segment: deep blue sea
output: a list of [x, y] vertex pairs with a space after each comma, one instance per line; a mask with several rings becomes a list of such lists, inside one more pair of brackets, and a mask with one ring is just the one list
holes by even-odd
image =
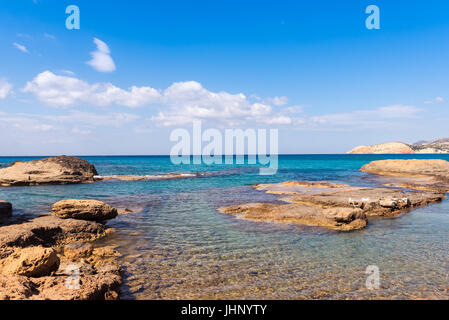
[[[278, 173], [271, 176], [259, 175], [258, 167], [253, 165], [173, 165], [168, 156], [90, 156], [82, 157], [95, 165], [99, 175], [149, 175], [176, 172], [209, 172], [205, 176], [184, 179], [137, 181], [106, 181], [77, 185], [18, 187], [0, 187], [0, 199], [13, 203], [15, 215], [34, 215], [49, 211], [53, 203], [62, 199], [98, 199], [120, 208], [131, 208], [133, 213], [122, 215], [107, 223], [117, 231], [97, 244], [117, 245], [126, 274], [121, 299], [211, 299], [222, 298], [245, 299], [315, 299], [378, 298], [397, 299], [420, 298], [449, 298], [449, 202], [445, 201], [414, 210], [396, 219], [374, 219], [365, 230], [347, 233], [334, 232], [321, 228], [246, 221], [219, 213], [217, 207], [250, 202], [277, 200], [277, 196], [254, 190], [252, 184], [278, 182], [289, 180], [321, 180], [365, 186], [380, 186], [382, 181], [372, 175], [359, 171], [360, 167], [373, 160], [386, 159], [449, 159], [449, 155], [280, 155]], [[371, 265], [379, 267], [380, 289], [366, 289], [366, 268]], [[16, 160], [32, 160], [38, 157], [0, 157], [0, 168]]]

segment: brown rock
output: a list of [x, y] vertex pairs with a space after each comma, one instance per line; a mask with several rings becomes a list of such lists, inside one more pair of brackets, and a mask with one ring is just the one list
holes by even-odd
[[11, 203], [1, 200], [0, 201], [0, 218], [6, 218], [11, 216], [12, 214], [12, 207]]
[[85, 160], [76, 157], [64, 156], [53, 157], [30, 161], [16, 161], [9, 167], [0, 169], [0, 185], [5, 186], [28, 185], [53, 184], [68, 184], [89, 182], [93, 182], [97, 172], [94, 166]]
[[67, 285], [68, 276], [59, 276], [32, 278], [17, 275], [9, 276], [0, 275], [0, 300], [101, 300], [115, 298], [119, 296], [110, 292], [117, 292], [121, 284], [121, 276], [111, 273], [107, 274], [83, 275], [80, 279], [80, 284], [78, 290]]
[[244, 219], [322, 226], [343, 231], [360, 229], [365, 227], [367, 222], [367, 216], [395, 216], [416, 207], [439, 201], [445, 197], [443, 193], [428, 191], [424, 192], [408, 191], [390, 188], [375, 188], [359, 187], [321, 182], [295, 181], [287, 181], [282, 183], [255, 185], [256, 189], [271, 193], [283, 195], [285, 203], [254, 203], [228, 207], [219, 209], [222, 213], [232, 214]]
[[234, 206], [219, 209], [222, 213], [232, 214], [242, 218], [258, 221], [266, 221], [284, 223], [290, 223], [326, 227], [337, 230], [344, 231], [360, 229], [365, 227], [367, 222], [366, 216], [360, 208], [334, 208], [324, 209], [317, 206], [311, 206], [303, 204], [281, 204], [259, 203], [251, 203], [249, 204]]
[[86, 258], [92, 255], [93, 249], [92, 245], [88, 243], [84, 242], [80, 242], [78, 241], [65, 245], [64, 250], [64, 256], [68, 258], [73, 260], [81, 258]]
[[413, 159], [411, 160], [386, 160], [374, 161], [365, 165], [361, 169], [362, 171], [389, 177], [389, 183], [384, 185], [395, 186], [420, 190], [428, 190], [438, 192], [449, 192], [449, 162], [438, 159], [425, 159], [421, 160]]
[[94, 200], [63, 200], [54, 204], [52, 209], [53, 215], [57, 216], [64, 219], [69, 218], [85, 220], [96, 221], [102, 221], [115, 218], [118, 214], [116, 209], [100, 201]]
[[10, 255], [5, 259], [1, 261], [1, 270], [3, 274], [12, 274], [21, 275], [29, 277], [36, 277], [47, 276], [58, 269], [60, 261], [54, 249], [50, 248], [44, 248], [40, 246], [36, 247], [31, 247], [20, 249], [16, 249], [15, 252]]
[[53, 216], [44, 216], [35, 218], [21, 224], [16, 224], [0, 227], [0, 248], [5, 247], [17, 247], [36, 246], [40, 245], [45, 246], [53, 246], [78, 241], [91, 241], [102, 237], [107, 233], [104, 225], [96, 222], [70, 219], [63, 219]]

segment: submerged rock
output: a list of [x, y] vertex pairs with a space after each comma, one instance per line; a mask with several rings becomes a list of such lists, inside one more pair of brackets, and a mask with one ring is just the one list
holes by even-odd
[[102, 221], [115, 218], [118, 214], [117, 210], [109, 205], [103, 202], [95, 200], [63, 200], [54, 204], [52, 209], [53, 215], [65, 219], [69, 218], [93, 221]]
[[48, 184], [69, 184], [89, 182], [93, 182], [97, 172], [94, 166], [83, 159], [77, 157], [65, 156], [57, 156], [38, 160], [26, 161], [16, 161], [9, 167], [0, 169], [0, 186], [22, 186]]
[[8, 202], [1, 200], [0, 201], [0, 219], [2, 218], [6, 218], [11, 216], [12, 214], [12, 204]]

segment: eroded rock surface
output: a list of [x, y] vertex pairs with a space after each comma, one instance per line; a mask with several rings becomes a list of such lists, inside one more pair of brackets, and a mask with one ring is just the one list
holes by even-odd
[[53, 248], [45, 248], [41, 246], [37, 246], [35, 247], [29, 247], [21, 249], [17, 248], [13, 253], [9, 255], [6, 259], [0, 260], [0, 272], [4, 274], [22, 275], [28, 277], [35, 277], [48, 276], [58, 269], [60, 260]]
[[106, 229], [104, 225], [96, 222], [71, 219], [61, 219], [51, 215], [35, 218], [20, 224], [16, 224], [0, 227], [0, 247], [9, 247], [46, 246], [53, 246], [60, 245], [76, 241], [92, 241], [100, 238], [106, 235]]
[[100, 201], [94, 200], [63, 200], [54, 204], [52, 210], [53, 215], [65, 219], [69, 218], [93, 221], [102, 221], [115, 218], [118, 213], [116, 209], [105, 203]]
[[117, 262], [118, 252], [111, 247], [95, 248], [90, 244], [82, 241], [91, 241], [102, 237], [108, 234], [108, 230], [102, 223], [72, 219], [63, 219], [50, 215], [36, 218], [22, 223], [0, 227], [0, 299], [24, 299], [31, 300], [54, 299], [117, 299], [119, 290], [122, 280], [123, 271]]
[[97, 172], [94, 166], [83, 159], [69, 156], [57, 156], [38, 160], [26, 161], [16, 161], [9, 167], [0, 169], [0, 186], [23, 186], [30, 185], [53, 184], [69, 184], [89, 182], [93, 182]]
[[253, 203], [227, 207], [218, 209], [224, 213], [231, 214], [242, 218], [260, 221], [268, 221], [286, 223], [293, 223], [327, 227], [332, 229], [344, 231], [360, 229], [365, 227], [367, 223], [367, 216], [395, 216], [416, 207], [422, 206], [432, 202], [441, 201], [444, 197], [443, 193], [428, 191], [408, 191], [392, 188], [374, 188], [360, 187], [324, 182], [294, 181], [287, 181], [282, 183], [255, 185], [256, 189], [270, 193], [282, 195], [284, 203]]

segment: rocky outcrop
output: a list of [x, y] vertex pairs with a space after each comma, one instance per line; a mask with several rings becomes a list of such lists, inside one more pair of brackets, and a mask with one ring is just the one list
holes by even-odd
[[360, 146], [356, 147], [348, 152], [346, 154], [411, 154], [415, 153], [413, 149], [405, 143], [397, 142], [391, 142], [369, 146]]
[[73, 184], [78, 183], [93, 182], [97, 172], [94, 166], [83, 159], [67, 156], [53, 157], [30, 161], [17, 161], [7, 168], [0, 169], [0, 186], [22, 186], [48, 184]]
[[0, 219], [5, 218], [7, 218], [11, 216], [12, 214], [12, 204], [8, 202], [0, 200]]
[[39, 246], [35, 247], [31, 247], [20, 249], [16, 249], [15, 252], [10, 255], [5, 259], [1, 260], [0, 271], [3, 274], [11, 274], [20, 275], [28, 277], [35, 277], [48, 276], [58, 269], [60, 260], [57, 255], [55, 250], [51, 248], [46, 248]]
[[16, 224], [0, 227], [0, 248], [5, 247], [17, 247], [38, 246], [40, 245], [48, 247], [61, 245], [75, 241], [92, 241], [100, 238], [106, 235], [107, 231], [104, 225], [99, 223], [72, 219], [62, 219], [52, 216], [42, 216], [25, 222], [20, 224]]
[[257, 185], [253, 186], [258, 190], [262, 190], [269, 193], [282, 195], [284, 203], [252, 203], [221, 208], [219, 210], [224, 213], [250, 220], [300, 224], [325, 227], [341, 231], [357, 230], [365, 227], [368, 221], [367, 217], [374, 216], [392, 217], [409, 210], [430, 203], [440, 201], [444, 198], [444, 193], [429, 191], [421, 192], [387, 188], [379, 188], [357, 187], [341, 184], [335, 184], [324, 182], [291, 181], [281, 183]]
[[388, 176], [390, 181], [385, 185], [421, 190], [430, 190], [438, 192], [449, 192], [449, 162], [439, 159], [413, 159], [411, 160], [383, 160], [370, 162], [362, 167], [361, 171], [379, 175]]
[[94, 248], [92, 244], [86, 243], [103, 237], [108, 234], [110, 229], [106, 229], [105, 225], [97, 222], [67, 218], [63, 219], [51, 215], [36, 218], [23, 222], [0, 227], [0, 300], [19, 299], [35, 300], [52, 299], [80, 299], [84, 300], [93, 299], [118, 299], [118, 293], [122, 281], [123, 271], [117, 261], [119, 253], [111, 247]]
[[109, 205], [97, 200], [75, 200], [63, 200], [58, 202], [53, 205], [52, 212], [57, 217], [65, 219], [69, 218], [101, 222], [102, 221], [115, 218], [118, 214], [117, 210]]
[[369, 146], [360, 146], [356, 147], [348, 152], [346, 154], [434, 154], [449, 153], [449, 138], [444, 138], [433, 141], [423, 141], [417, 142], [413, 144], [407, 144], [400, 142], [391, 142]]
[[355, 208], [346, 208], [342, 207], [330, 208], [322, 208], [305, 204], [283, 204], [261, 203], [251, 203], [247, 204], [239, 205], [219, 209], [222, 213], [231, 214], [241, 218], [257, 221], [261, 221], [287, 223], [315, 226], [320, 226], [341, 231], [346, 231], [360, 229], [366, 226], [367, 220], [366, 216], [361, 209]]

